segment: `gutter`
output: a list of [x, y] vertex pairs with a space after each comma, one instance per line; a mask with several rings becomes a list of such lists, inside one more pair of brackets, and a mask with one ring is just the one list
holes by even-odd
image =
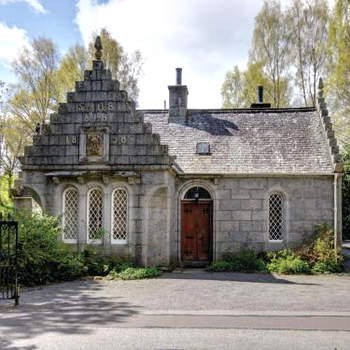
[[334, 247], [335, 257], [337, 260], [337, 255], [338, 251], [342, 246], [342, 178], [343, 174], [339, 173], [334, 173]]

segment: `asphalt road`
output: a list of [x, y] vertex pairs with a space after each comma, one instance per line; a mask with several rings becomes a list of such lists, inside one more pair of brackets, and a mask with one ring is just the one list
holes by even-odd
[[159, 350], [206, 349], [350, 349], [350, 275], [308, 276], [282, 276], [259, 274], [218, 273], [214, 274], [189, 271], [179, 274], [165, 274], [159, 279], [138, 281], [78, 281], [22, 291], [21, 306], [16, 308], [4, 303], [0, 304], [0, 350], [24, 349], [28, 350], [83, 349], [155, 349]]

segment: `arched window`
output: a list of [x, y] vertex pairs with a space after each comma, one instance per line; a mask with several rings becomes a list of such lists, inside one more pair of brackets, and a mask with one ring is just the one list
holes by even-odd
[[196, 186], [194, 187], [193, 187], [187, 191], [184, 197], [184, 199], [192, 199], [196, 200], [203, 199], [211, 199], [211, 197], [208, 191], [202, 187]]
[[126, 243], [128, 236], [128, 194], [126, 190], [122, 188], [118, 188], [113, 192], [112, 201], [112, 243]]
[[73, 243], [77, 241], [78, 237], [78, 208], [79, 204], [78, 197], [78, 191], [73, 188], [69, 188], [64, 192], [63, 197], [63, 240], [66, 242], [71, 242]]
[[90, 190], [88, 194], [88, 241], [96, 241], [100, 242], [102, 240], [103, 226], [103, 195], [102, 191], [98, 188], [93, 188], [95, 189]]
[[269, 241], [282, 241], [284, 237], [285, 231], [285, 218], [284, 199], [283, 195], [279, 193], [274, 193], [269, 196]]

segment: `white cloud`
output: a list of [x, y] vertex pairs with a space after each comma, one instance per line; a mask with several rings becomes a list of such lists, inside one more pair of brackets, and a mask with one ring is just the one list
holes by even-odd
[[28, 44], [29, 40], [26, 31], [22, 29], [15, 26], [11, 27], [8, 26], [4, 23], [0, 22], [0, 34], [1, 32], [0, 41], [0, 64], [6, 67], [9, 67], [11, 62], [14, 60], [18, 53], [19, 49]]
[[[248, 57], [248, 52], [250, 48], [254, 24], [254, 19], [262, 6], [264, 0], [249, 0], [243, 1], [229, 0], [111, 0], [103, 3], [96, 0], [78, 0], [76, 22], [80, 30], [85, 43], [90, 40], [92, 32], [99, 30], [105, 26], [111, 33], [128, 52], [140, 49], [145, 60], [144, 73], [139, 85], [140, 89], [139, 103], [141, 108], [163, 108], [163, 100], [168, 100], [168, 91], [167, 86], [175, 82], [175, 67], [183, 67], [183, 83], [188, 85], [189, 91], [189, 108], [217, 108], [221, 106], [221, 97], [220, 92], [226, 71], [233, 68], [236, 64], [244, 70]], [[282, 0], [284, 7], [292, 0]]]
[[35, 10], [36, 12], [45, 14], [47, 11], [43, 6], [39, 0], [0, 0], [0, 5], [2, 5], [10, 3], [21, 2], [25, 2]]
[[90, 40], [92, 32], [106, 27], [128, 52], [140, 49], [145, 60], [144, 73], [140, 83], [140, 95], [139, 102], [141, 108], [163, 108], [163, 100], [168, 100], [168, 91], [167, 86], [175, 83], [175, 67], [183, 67], [183, 82], [189, 86], [189, 108], [216, 108], [221, 106], [220, 88], [224, 78], [225, 72], [236, 64], [244, 68], [251, 42], [251, 36], [255, 16], [262, 4], [262, 0], [252, 1], [200, 0], [111, 0], [107, 3], [99, 3], [93, 0], [78, 0], [76, 21], [82, 34], [85, 44]]

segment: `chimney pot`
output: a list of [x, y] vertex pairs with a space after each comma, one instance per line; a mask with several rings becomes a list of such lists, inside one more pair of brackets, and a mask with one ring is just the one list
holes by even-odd
[[178, 85], [182, 85], [182, 68], [176, 68], [176, 84]]
[[264, 86], [260, 85], [258, 87], [258, 103], [263, 103], [263, 87]]
[[263, 86], [261, 85], [259, 85], [257, 89], [257, 94], [258, 102], [256, 103], [251, 104], [251, 108], [271, 108], [271, 104], [269, 103], [264, 103], [263, 100]]

